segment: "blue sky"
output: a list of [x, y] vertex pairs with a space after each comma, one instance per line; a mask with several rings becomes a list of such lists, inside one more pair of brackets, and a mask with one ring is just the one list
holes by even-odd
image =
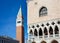
[[12, 38], [16, 38], [16, 19], [18, 11], [20, 7], [20, 5], [21, 5], [24, 18], [24, 28], [25, 32], [24, 30], [25, 34], [25, 37], [27, 37], [27, 11], [26, 0], [0, 0], [0, 35], [4, 35], [12, 37]]

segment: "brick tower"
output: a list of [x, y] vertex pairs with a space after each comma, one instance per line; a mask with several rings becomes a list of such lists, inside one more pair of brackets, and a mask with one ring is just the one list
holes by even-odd
[[20, 8], [17, 16], [16, 23], [16, 38], [19, 42], [20, 43], [24, 43], [24, 33], [23, 22], [22, 13], [21, 6]]

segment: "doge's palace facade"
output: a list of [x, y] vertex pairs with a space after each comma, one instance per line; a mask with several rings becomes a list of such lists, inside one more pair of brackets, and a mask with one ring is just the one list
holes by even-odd
[[60, 0], [27, 0], [27, 19], [28, 25], [27, 23], [28, 27], [28, 41], [26, 42], [31, 43], [60, 43]]

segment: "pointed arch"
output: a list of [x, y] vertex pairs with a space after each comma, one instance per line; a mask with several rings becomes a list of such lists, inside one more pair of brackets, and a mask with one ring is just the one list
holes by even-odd
[[32, 43], [36, 43], [34, 40]]
[[59, 34], [59, 29], [57, 25], [55, 27], [54, 33], [55, 31], [55, 34]]
[[38, 33], [36, 28], [34, 31], [34, 36], [38, 36]]
[[32, 28], [29, 33], [32, 35], [33, 35], [33, 33]]
[[44, 29], [44, 34], [47, 35], [48, 35], [48, 32], [46, 26]]
[[54, 40], [50, 43], [58, 43], [58, 41]]
[[53, 29], [50, 25], [49, 30], [49, 34], [52, 35], [53, 33]]
[[43, 35], [42, 30], [40, 27], [39, 32], [39, 36], [42, 36]]
[[47, 43], [44, 41], [40, 42], [43, 43]]

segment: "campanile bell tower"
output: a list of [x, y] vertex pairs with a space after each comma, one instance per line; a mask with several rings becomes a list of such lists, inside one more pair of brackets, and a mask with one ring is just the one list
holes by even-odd
[[24, 43], [24, 32], [23, 23], [23, 19], [21, 7], [20, 8], [17, 16], [16, 23], [16, 38], [19, 42], [20, 43]]

